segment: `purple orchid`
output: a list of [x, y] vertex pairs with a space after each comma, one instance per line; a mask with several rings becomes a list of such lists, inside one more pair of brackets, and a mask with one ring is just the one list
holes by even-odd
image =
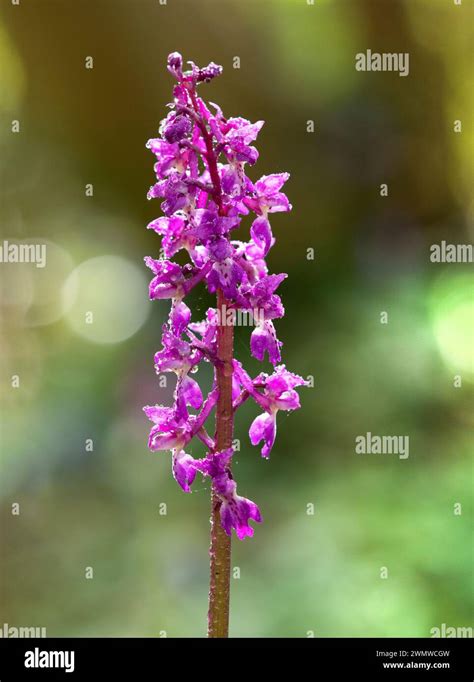
[[[149, 140], [147, 146], [155, 156], [156, 183], [148, 191], [148, 198], [160, 198], [164, 215], [152, 221], [147, 227], [162, 237], [163, 259], [144, 258], [154, 275], [149, 288], [150, 299], [171, 299], [171, 312], [162, 332], [162, 347], [155, 355], [156, 373], [171, 372], [177, 375], [173, 406], [146, 406], [144, 411], [153, 424], [149, 438], [149, 448], [153, 451], [171, 450], [173, 476], [184, 491], [189, 493], [197, 473], [209, 478], [212, 484], [216, 513], [227, 536], [234, 530], [239, 539], [252, 536], [254, 531], [249, 522], [261, 522], [260, 510], [255, 503], [236, 494], [237, 485], [231, 474], [233, 413], [250, 397], [263, 410], [251, 424], [249, 434], [252, 445], [263, 443], [260, 454], [268, 458], [275, 441], [278, 410], [292, 411], [300, 407], [297, 387], [307, 385], [306, 381], [280, 364], [282, 343], [277, 337], [273, 321], [284, 316], [283, 304], [276, 291], [287, 274], [269, 274], [265, 258], [275, 242], [269, 219], [271, 213], [292, 210], [282, 187], [290, 177], [288, 173], [266, 174], [254, 183], [246, 176], [246, 167], [256, 164], [258, 152], [254, 145], [264, 121], [251, 122], [241, 117], [226, 118], [218, 106], [205, 103], [197, 94], [197, 86], [222, 74], [222, 67], [212, 63], [202, 69], [190, 62], [190, 69], [184, 70], [182, 55], [176, 52], [168, 56], [168, 70], [176, 80], [169, 113], [161, 123], [158, 137]], [[252, 356], [261, 361], [267, 356], [274, 369], [271, 374], [262, 373], [253, 379], [233, 356], [231, 331], [226, 331], [219, 316], [223, 302], [232, 311], [259, 311], [257, 323], [249, 339]], [[217, 308], [209, 308], [203, 321], [192, 323], [190, 310], [182, 299], [200, 282], [204, 282], [209, 292], [218, 294]], [[214, 365], [214, 386], [205, 400], [198, 382], [192, 377], [202, 361]], [[250, 212], [254, 214], [247, 243], [233, 239], [233, 232]], [[185, 450], [195, 436], [206, 445], [207, 453], [203, 459], [195, 459]], [[217, 414], [215, 438], [206, 432], [206, 422], [215, 407]], [[187, 265], [182, 266], [171, 260], [181, 250], [190, 259]]]

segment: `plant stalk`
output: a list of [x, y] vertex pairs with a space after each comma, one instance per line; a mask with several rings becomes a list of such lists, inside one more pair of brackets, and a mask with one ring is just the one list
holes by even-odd
[[[231, 552], [231, 540], [222, 527], [220, 519], [220, 510], [222, 502], [213, 483], [211, 497], [210, 572], [209, 607], [208, 612], [208, 638], [228, 638], [229, 626]], [[226, 311], [229, 305], [221, 289], [217, 293], [218, 324], [217, 333], [217, 352], [216, 379], [218, 391], [218, 399], [216, 409], [216, 419], [215, 442], [217, 452], [232, 447], [233, 427], [232, 384], [233, 338], [233, 324], [226, 324]], [[206, 148], [205, 158], [213, 188], [213, 198], [216, 203], [220, 216], [225, 214], [222, 199], [222, 193], [216, 154], [214, 149], [212, 136], [200, 114], [196, 93], [193, 89], [190, 94], [197, 122], [201, 130]]]
[[[209, 604], [208, 619], [208, 638], [228, 638], [229, 624], [230, 583], [231, 559], [231, 538], [225, 533], [220, 521], [220, 513], [221, 501], [213, 485], [211, 504], [210, 578]], [[216, 410], [216, 446], [218, 452], [231, 447], [233, 434], [232, 376], [233, 342], [233, 324], [226, 324], [225, 310], [227, 303], [222, 291], [218, 289], [217, 304], [219, 312], [219, 323], [217, 331], [217, 351], [218, 363], [216, 369], [217, 384], [219, 395]]]

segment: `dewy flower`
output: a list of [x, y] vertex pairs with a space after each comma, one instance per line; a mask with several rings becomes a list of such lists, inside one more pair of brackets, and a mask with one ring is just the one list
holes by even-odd
[[[234, 310], [259, 311], [257, 325], [249, 338], [252, 356], [263, 362], [266, 356], [275, 369], [269, 374], [263, 373], [252, 379], [239, 361], [234, 359], [232, 365], [232, 399], [234, 412], [250, 397], [263, 410], [251, 424], [249, 434], [252, 445], [262, 444], [261, 455], [268, 457], [275, 441], [278, 410], [292, 411], [300, 407], [297, 387], [307, 385], [306, 381], [280, 364], [282, 343], [277, 338], [274, 321], [284, 316], [283, 304], [276, 291], [287, 274], [269, 274], [265, 258], [275, 243], [269, 217], [274, 212], [292, 210], [282, 187], [289, 178], [289, 173], [266, 174], [254, 183], [245, 172], [258, 161], [258, 151], [254, 145], [264, 121], [252, 122], [242, 117], [225, 117], [218, 105], [206, 104], [198, 94], [198, 85], [209, 82], [222, 73], [222, 67], [213, 63], [201, 68], [189, 61], [187, 70], [180, 54], [175, 52], [168, 56], [168, 71], [177, 80], [167, 116], [161, 121], [158, 137], [149, 140], [147, 146], [157, 159], [154, 166], [156, 181], [148, 193], [148, 198], [160, 198], [163, 214], [147, 226], [160, 236], [164, 259], [144, 258], [154, 275], [149, 288], [150, 299], [171, 299], [171, 309], [167, 323], [163, 326], [162, 347], [155, 355], [156, 373], [171, 372], [177, 375], [173, 406], [148, 406], [143, 409], [153, 423], [148, 442], [151, 451], [171, 450], [173, 475], [183, 490], [189, 492], [197, 474], [209, 477], [220, 502], [221, 525], [229, 536], [233, 528], [239, 540], [252, 536], [254, 531], [249, 522], [261, 522], [260, 510], [255, 503], [237, 494], [237, 485], [231, 473], [232, 448], [218, 449], [218, 434], [213, 438], [207, 433], [206, 424], [219, 399], [218, 309], [210, 307], [203, 321], [191, 322], [191, 309], [182, 301], [197, 284], [204, 283], [210, 293], [224, 296], [227, 305]], [[203, 361], [214, 365], [214, 384], [206, 399], [194, 375]], [[187, 451], [194, 437], [206, 444], [207, 455], [196, 460]], [[235, 240], [233, 233], [250, 212], [248, 242]], [[181, 250], [188, 259], [187, 265], [180, 265], [171, 259]]]
[[[256, 445], [263, 440], [264, 444], [261, 451], [263, 457], [268, 458], [276, 438], [276, 415], [279, 410], [292, 411], [300, 407], [299, 394], [295, 391], [296, 387], [309, 385], [303, 378], [286, 370], [285, 365], [279, 365], [271, 375], [262, 373], [252, 380], [239, 361], [234, 360], [234, 374], [244, 389], [245, 395], [253, 398], [265, 411], [254, 420], [249, 430], [249, 434], [252, 445]], [[236, 405], [240, 404], [239, 398]], [[263, 389], [262, 393], [259, 389]]]

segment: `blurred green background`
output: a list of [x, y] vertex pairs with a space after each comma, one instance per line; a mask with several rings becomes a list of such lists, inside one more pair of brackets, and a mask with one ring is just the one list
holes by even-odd
[[[437, 0], [299, 0], [115, 0], [2, 0], [0, 20], [0, 90], [3, 239], [47, 243], [47, 266], [1, 264], [2, 342], [1, 577], [0, 625], [46, 627], [49, 636], [204, 636], [207, 610], [209, 489], [200, 479], [192, 495], [184, 495], [171, 477], [169, 453], [148, 453], [146, 443], [149, 426], [141, 406], [170, 399], [170, 389], [160, 388], [152, 363], [169, 303], [147, 301], [144, 255], [158, 256], [159, 238], [144, 227], [160, 213], [159, 202], [146, 202], [146, 192], [153, 180], [153, 158], [144, 143], [156, 134], [173, 86], [165, 67], [166, 55], [175, 49], [202, 65], [212, 60], [224, 66], [224, 75], [202, 90], [203, 97], [220, 104], [226, 114], [266, 120], [258, 143], [260, 158], [250, 177], [288, 169], [292, 176], [287, 188], [294, 212], [275, 216], [272, 222], [277, 242], [268, 259], [272, 271], [290, 273], [281, 290], [287, 313], [276, 325], [287, 367], [305, 376], [315, 376], [315, 388], [302, 390], [302, 410], [279, 416], [279, 435], [269, 463], [248, 442], [248, 425], [259, 410], [248, 403], [239, 415], [235, 434], [242, 442], [234, 465], [240, 493], [258, 502], [264, 518], [251, 541], [234, 541], [232, 595], [232, 636], [429, 636], [431, 627], [473, 625], [472, 564], [473, 278], [468, 265], [430, 263], [430, 246], [444, 239], [452, 243], [471, 243], [472, 125], [472, 1]], [[410, 436], [410, 457], [354, 454], [355, 436], [367, 433]], [[410, 53], [410, 74], [356, 72], [354, 54], [367, 51]], [[247, 363], [249, 328], [237, 330], [236, 353]], [[198, 320], [210, 301], [197, 295], [192, 301]], [[252, 373], [270, 368], [248, 361]], [[388, 183], [388, 197], [380, 197], [380, 184]], [[85, 312], [94, 312], [94, 324], [85, 324]], [[462, 133], [454, 133], [454, 120], [462, 120]], [[11, 132], [12, 120], [20, 121], [20, 133]], [[87, 56], [93, 56], [93, 69], [84, 68]], [[388, 312], [388, 324], [380, 324], [381, 311]], [[315, 133], [307, 133], [307, 122], [314, 120]]]

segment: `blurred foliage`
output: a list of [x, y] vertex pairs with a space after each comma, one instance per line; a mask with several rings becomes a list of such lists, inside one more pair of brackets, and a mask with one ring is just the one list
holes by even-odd
[[[265, 518], [252, 540], [234, 544], [233, 563], [242, 572], [232, 585], [232, 635], [262, 636], [428, 636], [432, 626], [472, 626], [472, 274], [462, 265], [436, 265], [429, 261], [429, 246], [444, 239], [455, 244], [471, 242], [469, 189], [472, 184], [472, 127], [468, 119], [473, 5], [429, 0], [319, 0], [311, 7], [303, 0], [170, 0], [165, 7], [154, 0], [45, 0], [14, 5], [3, 0], [0, 23], [2, 186], [5, 239], [48, 240], [55, 257], [43, 272], [30, 265], [2, 265], [2, 428], [0, 624], [47, 627], [48, 635], [203, 636], [207, 603], [209, 489], [199, 480], [192, 495], [184, 495], [172, 479], [168, 453], [152, 455], [146, 449], [148, 427], [141, 405], [169, 400], [172, 387], [160, 389], [152, 364], [168, 304], [155, 302], [143, 314], [143, 255], [158, 255], [159, 241], [144, 228], [159, 212], [159, 202], [146, 203], [145, 194], [153, 180], [152, 157], [143, 145], [155, 132], [170, 97], [171, 81], [164, 67], [167, 52], [178, 50], [198, 63], [222, 62], [225, 73], [204, 94], [230, 114], [267, 120], [259, 141], [260, 159], [251, 176], [289, 169], [292, 214], [273, 217], [277, 243], [269, 258], [271, 269], [290, 273], [281, 290], [288, 315], [277, 324], [288, 368], [315, 379], [315, 388], [303, 392], [300, 412], [279, 416], [279, 435], [269, 463], [248, 443], [247, 428], [258, 409], [247, 403], [235, 426], [242, 445], [235, 466], [240, 492], [258, 502]], [[103, 313], [99, 336], [84, 338], [65, 284], [75, 266], [102, 255], [131, 274], [96, 271], [81, 295], [81, 304]], [[353, 55], [370, 47], [374, 51], [410, 51], [410, 76], [355, 72]], [[354, 455], [354, 438], [367, 432], [410, 436], [410, 457]], [[248, 329], [238, 329], [236, 354], [248, 361]], [[207, 298], [193, 297], [197, 318], [206, 310]], [[463, 119], [463, 134], [453, 133], [453, 120]], [[20, 134], [11, 134], [11, 118], [21, 121]], [[380, 198], [380, 183], [389, 183], [389, 197]], [[93, 71], [83, 67], [87, 55], [95, 57]], [[10, 388], [13, 374], [21, 376], [20, 388]], [[315, 120], [315, 134], [306, 133], [307, 120]], [[94, 580], [84, 579], [87, 566], [94, 568]], [[306, 260], [307, 248], [315, 248], [316, 260]], [[388, 325], [380, 324], [380, 311], [388, 311]], [[11, 515], [12, 503], [20, 503], [20, 516]], [[94, 184], [93, 198], [84, 194], [87, 183]], [[241, 69], [233, 69], [233, 56], [240, 56]], [[462, 503], [462, 515], [454, 515], [454, 504]]]

